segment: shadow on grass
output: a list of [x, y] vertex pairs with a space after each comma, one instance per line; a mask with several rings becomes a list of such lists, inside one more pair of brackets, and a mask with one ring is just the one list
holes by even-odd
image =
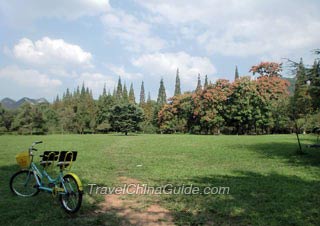
[[[75, 215], [70, 215], [65, 212], [60, 205], [58, 197], [53, 197], [51, 193], [41, 192], [37, 195], [33, 197], [19, 197], [13, 194], [10, 189], [9, 184], [11, 176], [20, 169], [17, 165], [1, 166], [0, 169], [1, 172], [0, 177], [1, 182], [0, 191], [1, 197], [0, 201], [1, 223], [3, 225], [79, 225], [77, 226], [85, 225], [129, 225], [128, 221], [124, 218], [120, 218], [115, 211], [102, 213], [95, 210], [99, 210], [99, 200], [85, 192], [80, 210]], [[87, 181], [82, 181], [83, 185], [87, 185]]]
[[[283, 176], [275, 173], [267, 175], [263, 175], [251, 172], [237, 172], [237, 176], [218, 176], [198, 177], [172, 182], [176, 189], [184, 185], [191, 185], [200, 187], [200, 192], [206, 187], [230, 187], [230, 194], [202, 195], [162, 195], [162, 204], [172, 211], [176, 224], [183, 225], [286, 225], [317, 225], [320, 221], [320, 185], [319, 181], [304, 181], [297, 177], [293, 177]], [[162, 181], [158, 184], [166, 184], [167, 182]]]
[[[260, 143], [252, 144], [245, 146], [250, 150], [259, 153], [268, 158], [282, 158], [286, 160], [290, 163], [294, 165], [307, 165], [316, 166], [320, 167], [320, 149], [314, 148], [307, 148], [307, 144], [303, 144], [303, 148], [304, 154], [300, 156], [297, 152], [298, 144], [293, 142], [271, 142], [269, 143]], [[309, 144], [313, 141], [309, 140], [310, 141], [306, 143]]]

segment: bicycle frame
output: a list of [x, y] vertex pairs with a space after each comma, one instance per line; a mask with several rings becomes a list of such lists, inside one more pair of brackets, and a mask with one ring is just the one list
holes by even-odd
[[[63, 188], [63, 193], [61, 188], [61, 190], [58, 190], [58, 194], [66, 194], [66, 190], [63, 177], [63, 173], [61, 170], [56, 178], [53, 178], [43, 169], [41, 172], [38, 168], [34, 162], [32, 161], [30, 165], [30, 169], [29, 170], [34, 174], [38, 187], [39, 185], [38, 189], [51, 193], [54, 193], [56, 188], [54, 187], [52, 188], [44, 186], [42, 182], [41, 181], [43, 177], [46, 177], [49, 183], [53, 183], [56, 186], [59, 182], [62, 184]], [[38, 179], [40, 178], [41, 180]]]
[[[63, 172], [61, 170], [56, 178], [53, 178], [43, 169], [41, 172], [38, 168], [34, 162], [31, 162], [29, 170], [31, 171], [34, 176], [37, 182], [37, 187], [38, 185], [39, 190], [45, 191], [51, 193], [57, 192], [62, 195], [66, 194], [66, 188], [64, 182], [63, 176]], [[54, 184], [54, 187], [51, 188], [51, 187], [44, 186], [44, 185], [41, 181], [43, 177], [47, 178], [48, 182]], [[62, 188], [57, 190], [56, 188], [56, 184], [57, 186], [59, 182], [62, 184]], [[40, 181], [39, 179], [40, 177]]]

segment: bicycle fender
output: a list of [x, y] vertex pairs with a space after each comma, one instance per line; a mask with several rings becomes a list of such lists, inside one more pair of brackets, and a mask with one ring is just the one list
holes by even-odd
[[79, 178], [76, 174], [72, 173], [68, 173], [64, 175], [69, 175], [73, 177], [74, 177], [74, 178], [76, 181], [79, 187], [79, 190], [82, 191], [83, 191], [83, 186], [80, 179]]

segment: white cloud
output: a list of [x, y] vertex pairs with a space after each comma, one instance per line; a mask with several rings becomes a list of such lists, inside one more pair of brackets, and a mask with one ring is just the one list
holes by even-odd
[[110, 64], [109, 65], [108, 63], [107, 68], [111, 71], [116, 75], [121, 77], [122, 78], [130, 80], [133, 80], [142, 78], [143, 75], [140, 73], [132, 73], [125, 70], [124, 66], [118, 66]]
[[0, 69], [0, 78], [3, 78], [11, 80], [22, 86], [28, 87], [39, 88], [46, 88], [50, 89], [62, 85], [62, 81], [55, 79], [51, 79], [47, 74], [43, 74], [36, 70], [30, 69], [22, 69], [16, 66], [7, 66], [5, 67]]
[[205, 74], [212, 75], [216, 73], [216, 70], [214, 66], [208, 58], [204, 57], [191, 56], [184, 52], [179, 52], [177, 53], [161, 53], [147, 54], [143, 55], [132, 61], [133, 65], [141, 69], [151, 76], [173, 78], [175, 77], [177, 68], [179, 68], [180, 73], [180, 77], [183, 82], [189, 84], [194, 84], [196, 80], [198, 73], [205, 75]]
[[306, 49], [310, 50], [320, 45], [320, 23], [319, 4], [315, 1], [292, 1], [288, 0], [279, 2], [274, 0], [265, 1], [247, 0], [240, 1], [236, 0], [225, 1], [213, 0], [203, 0], [193, 1], [179, 0], [175, 1], [165, 0], [160, 1], [152, 0], [146, 1], [136, 0], [153, 15], [164, 18], [159, 23], [171, 25], [175, 29], [179, 30], [182, 38], [187, 39], [191, 39], [198, 43], [199, 47], [205, 50], [210, 54], [217, 53], [228, 56], [250, 56], [269, 55], [274, 58], [287, 56], [290, 54]]
[[111, 9], [108, 13], [101, 17], [101, 19], [106, 29], [109, 36], [119, 39], [126, 49], [130, 51], [137, 52], [150, 52], [157, 51], [164, 48], [166, 46], [166, 42], [160, 38], [152, 34], [150, 25], [134, 16], [127, 13], [121, 10], [117, 9]]
[[12, 23], [14, 25], [28, 24], [34, 20], [41, 18], [64, 18], [70, 20], [74, 20], [80, 17], [85, 16], [95, 16], [108, 11], [110, 7], [109, 0], [66, 0], [68, 1], [61, 0], [57, 0], [53, 1], [49, 0], [40, 0], [42, 1], [34, 0], [23, 1], [19, 0], [12, 0], [8, 1], [0, 1], [0, 11], [3, 16], [7, 19], [8, 23]]
[[18, 59], [30, 64], [35, 65], [39, 65], [53, 67], [57, 67], [75, 65], [86, 67], [92, 67], [91, 60], [92, 62], [92, 57], [91, 53], [84, 51], [80, 46], [73, 44], [68, 43], [61, 39], [52, 39], [45, 37], [40, 40], [33, 42], [32, 40], [25, 38], [21, 39], [18, 44], [15, 45], [13, 49], [13, 56]]
[[103, 90], [104, 84], [106, 85], [106, 89], [111, 91], [115, 87], [116, 83], [113, 78], [114, 77], [104, 75], [99, 73], [96, 73], [84, 72], [77, 78], [76, 83], [80, 86], [84, 83], [86, 87], [88, 87], [92, 90], [94, 97], [98, 97], [102, 92]]

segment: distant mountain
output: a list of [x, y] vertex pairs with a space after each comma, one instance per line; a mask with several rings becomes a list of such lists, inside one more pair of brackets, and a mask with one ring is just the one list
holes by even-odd
[[16, 109], [23, 105], [23, 104], [28, 103], [32, 105], [34, 105], [44, 103], [50, 103], [44, 98], [37, 99], [33, 99], [26, 97], [23, 98], [17, 101], [15, 101], [9, 98], [5, 98], [0, 102], [4, 108], [6, 108], [12, 110]]
[[10, 109], [15, 109], [16, 103], [17, 102], [9, 98], [5, 98], [1, 101], [1, 105], [5, 108]]

